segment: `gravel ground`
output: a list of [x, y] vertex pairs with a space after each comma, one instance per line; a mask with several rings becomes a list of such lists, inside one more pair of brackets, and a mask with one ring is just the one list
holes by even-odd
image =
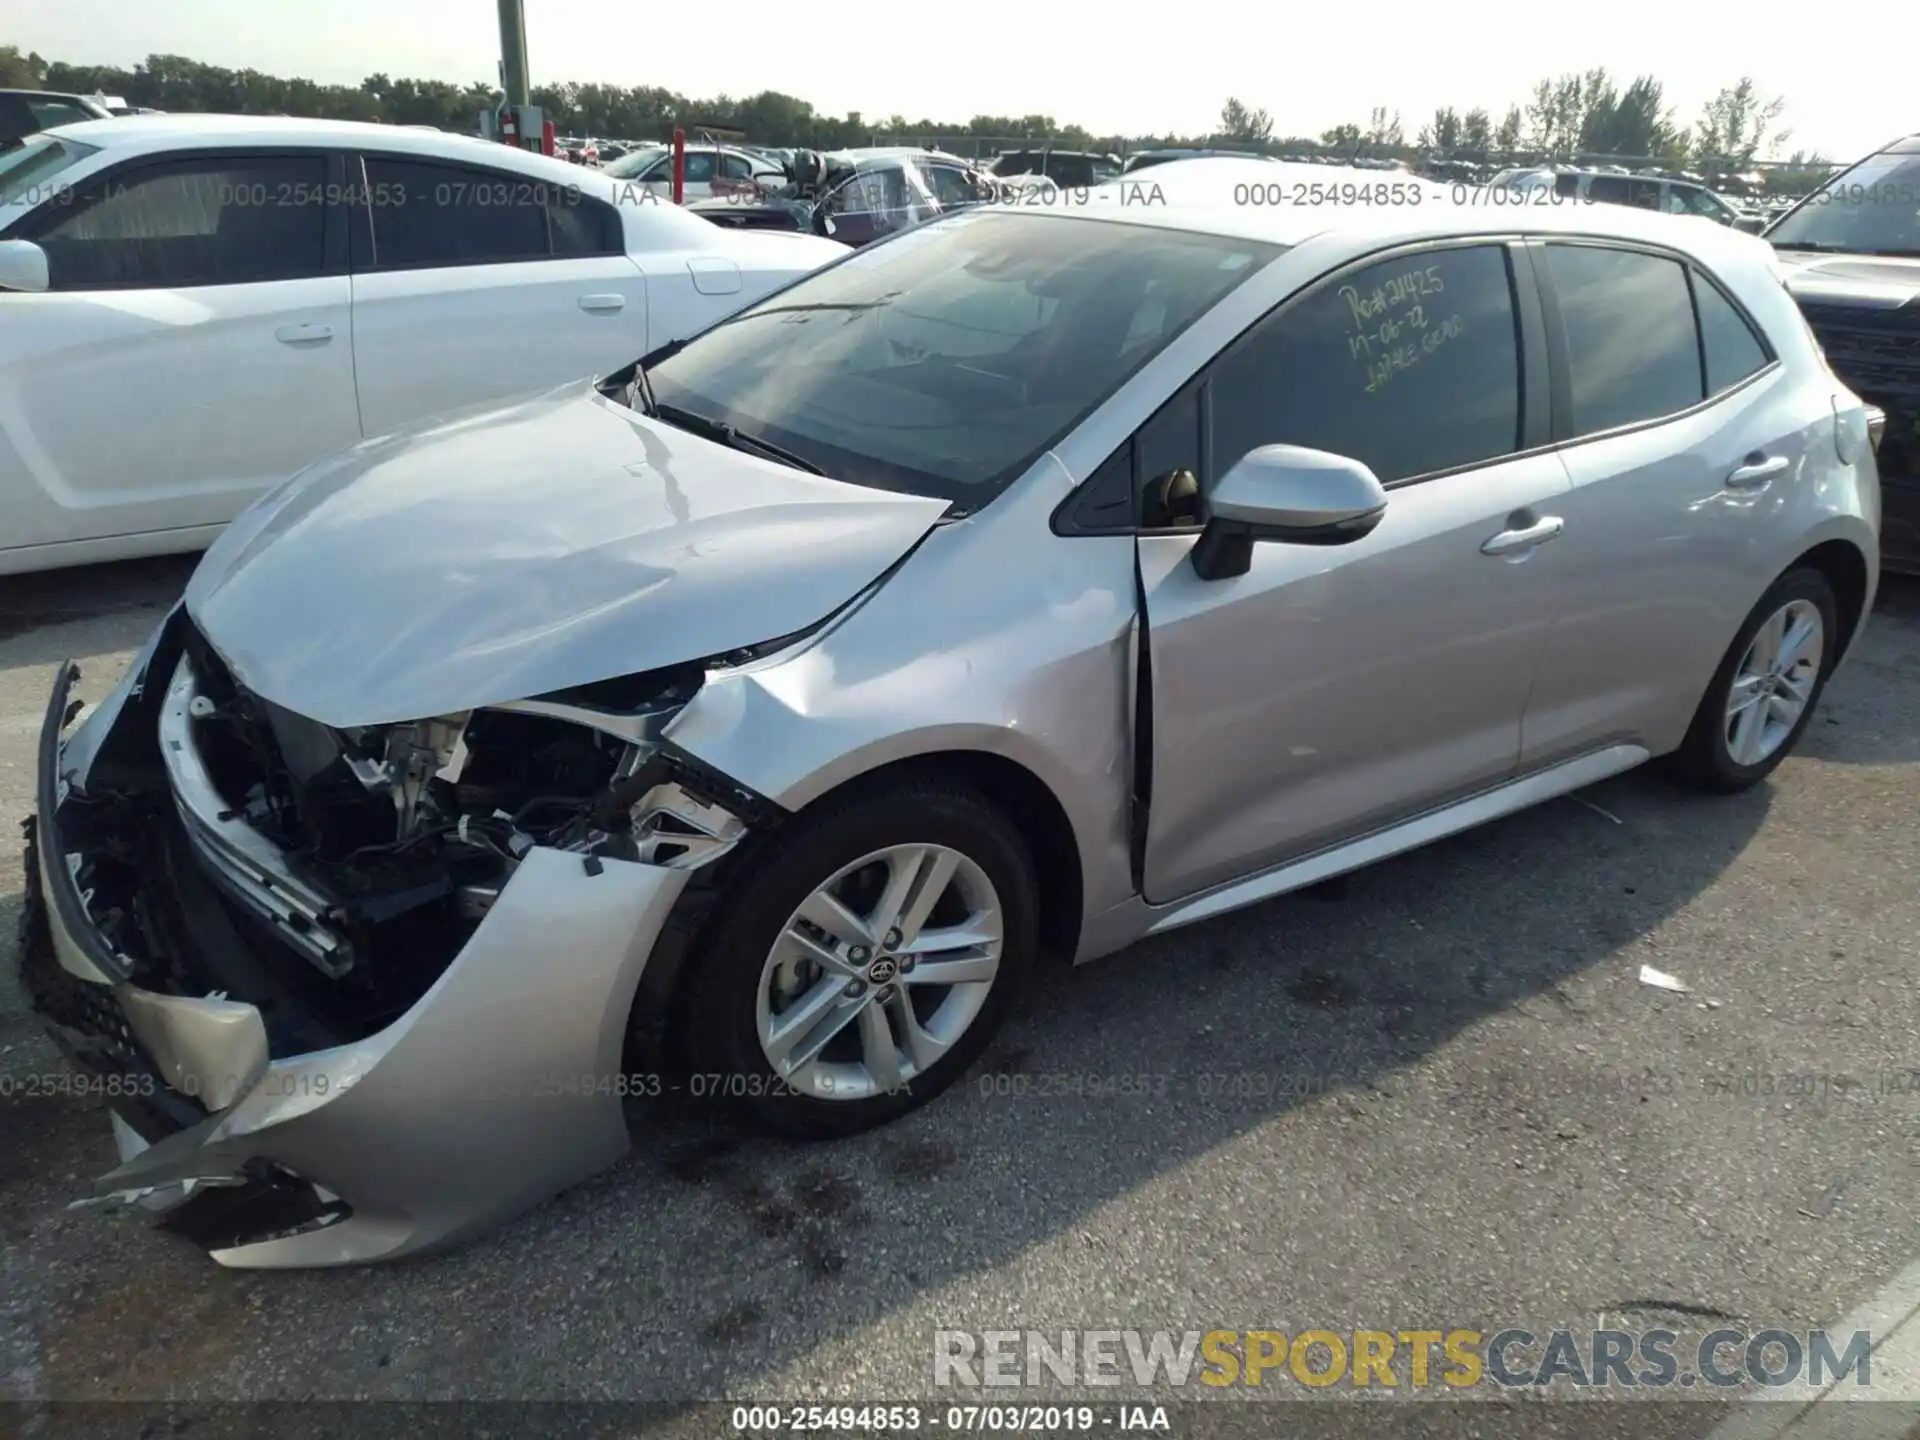
[[[979, 1072], [931, 1108], [877, 1134], [819, 1147], [771, 1142], [697, 1116], [651, 1115], [627, 1161], [459, 1253], [409, 1264], [343, 1273], [234, 1274], [133, 1215], [63, 1209], [113, 1157], [104, 1114], [87, 1102], [0, 1096], [0, 1397], [110, 1400], [903, 1398], [929, 1395], [937, 1329], [1498, 1328], [1803, 1328], [1838, 1318], [1920, 1250], [1920, 1094], [1840, 1084], [1919, 1064], [1920, 586], [1890, 580], [1875, 620], [1797, 754], [1766, 787], [1709, 801], [1636, 773], [1356, 875], [1341, 889], [1273, 902], [1044, 979]], [[0, 583], [0, 831], [11, 838], [29, 807], [34, 741], [54, 663], [80, 655], [89, 697], [103, 693], [185, 577], [186, 564], [161, 562]], [[8, 977], [0, 986], [0, 1076], [58, 1068]], [[0, 933], [12, 936], [20, 889], [17, 845], [0, 847]], [[1639, 983], [1643, 963], [1687, 981], [1685, 996]], [[1088, 1080], [1124, 1075], [1136, 1093], [1090, 1096]]]

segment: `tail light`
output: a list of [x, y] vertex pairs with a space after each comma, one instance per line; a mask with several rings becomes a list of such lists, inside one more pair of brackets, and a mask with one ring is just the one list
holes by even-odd
[[1866, 411], [1869, 444], [1871, 449], [1877, 454], [1886, 428], [1886, 416], [1884, 410], [1876, 406], [1867, 406]]

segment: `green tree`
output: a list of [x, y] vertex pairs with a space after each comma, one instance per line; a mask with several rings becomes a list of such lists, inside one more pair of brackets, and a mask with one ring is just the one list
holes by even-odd
[[1243, 144], [1264, 145], [1272, 138], [1273, 123], [1266, 109], [1251, 109], [1236, 97], [1229, 97], [1220, 111], [1219, 128], [1222, 138]]
[[1721, 159], [1732, 163], [1735, 168], [1746, 169], [1770, 140], [1776, 147], [1790, 139], [1791, 130], [1773, 131], [1786, 106], [1782, 96], [1763, 100], [1752, 77], [1743, 77], [1734, 84], [1722, 88], [1704, 107], [1692, 137], [1693, 154], [1700, 159]]
[[1464, 129], [1461, 118], [1451, 106], [1437, 108], [1432, 119], [1420, 132], [1416, 143], [1421, 149], [1446, 154], [1462, 148]]
[[40, 88], [44, 85], [47, 63], [36, 53], [23, 54], [16, 45], [0, 46], [0, 88]]
[[1494, 132], [1493, 143], [1496, 150], [1506, 152], [1517, 151], [1521, 145], [1524, 123], [1521, 107], [1513, 104], [1508, 110]]
[[1377, 106], [1372, 109], [1366, 133], [1367, 144], [1379, 147], [1400, 147], [1404, 142], [1404, 134], [1401, 119], [1397, 111], [1390, 114], [1385, 107]]

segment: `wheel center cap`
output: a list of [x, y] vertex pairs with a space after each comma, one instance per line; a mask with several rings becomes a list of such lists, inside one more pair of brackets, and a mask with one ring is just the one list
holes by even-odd
[[872, 961], [867, 970], [867, 979], [874, 985], [884, 985], [893, 981], [899, 975], [899, 962], [895, 957], [884, 955]]

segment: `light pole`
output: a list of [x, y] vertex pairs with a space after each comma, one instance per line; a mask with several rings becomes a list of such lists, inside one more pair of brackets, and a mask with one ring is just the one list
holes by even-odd
[[501, 45], [501, 86], [503, 98], [499, 109], [483, 119], [483, 128], [491, 138], [522, 148], [548, 151], [543, 117], [539, 109], [530, 104], [530, 81], [527, 53], [523, 0], [497, 0]]

